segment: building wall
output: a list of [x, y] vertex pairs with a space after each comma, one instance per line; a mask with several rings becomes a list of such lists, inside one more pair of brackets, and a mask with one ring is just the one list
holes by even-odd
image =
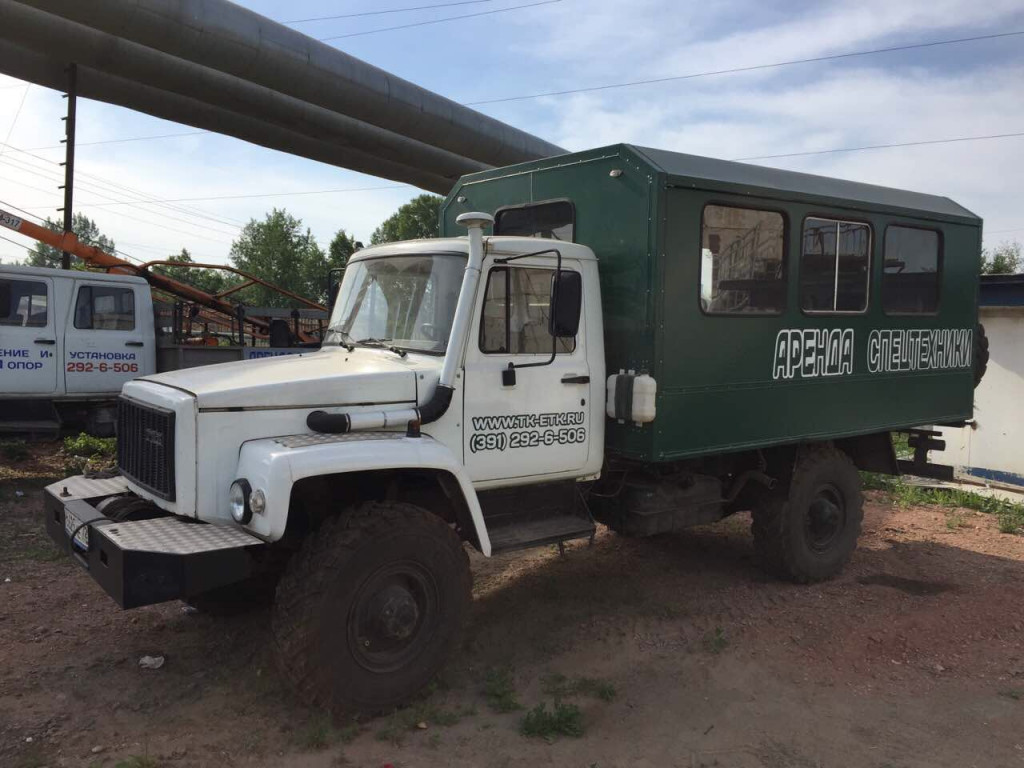
[[946, 450], [932, 452], [931, 461], [956, 467], [958, 474], [1008, 484], [1024, 486], [1024, 452], [1020, 443], [1024, 435], [1024, 307], [980, 307], [979, 315], [990, 341], [990, 359], [987, 372], [975, 393], [975, 428], [942, 428], [947, 445]]

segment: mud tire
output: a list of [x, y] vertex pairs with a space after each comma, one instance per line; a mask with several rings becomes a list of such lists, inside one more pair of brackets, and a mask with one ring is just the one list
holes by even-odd
[[[431, 681], [458, 645], [471, 600], [471, 575], [467, 553], [455, 531], [441, 518], [410, 503], [370, 502], [325, 521], [292, 558], [278, 586], [272, 621], [276, 658], [283, 675], [302, 700], [338, 714], [375, 714], [401, 705]], [[396, 589], [404, 623], [387, 624], [394, 612], [388, 614]]]
[[978, 323], [974, 338], [974, 384], [975, 388], [979, 385], [986, 372], [990, 356], [989, 341], [982, 323]]
[[772, 575], [798, 583], [812, 583], [830, 579], [841, 572], [855, 550], [863, 519], [863, 497], [861, 477], [849, 455], [831, 446], [817, 446], [805, 451], [797, 461], [788, 488], [778, 489], [764, 496], [753, 512], [753, 533], [755, 550], [762, 565]]

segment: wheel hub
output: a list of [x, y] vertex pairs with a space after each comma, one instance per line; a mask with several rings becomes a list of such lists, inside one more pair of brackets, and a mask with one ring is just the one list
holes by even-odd
[[371, 618], [379, 634], [388, 639], [405, 639], [411, 636], [419, 619], [420, 611], [413, 594], [402, 585], [393, 584], [384, 588], [373, 597], [370, 612]]
[[809, 546], [816, 551], [823, 552], [831, 548], [840, 537], [846, 522], [845, 504], [841, 493], [832, 485], [820, 487], [806, 510], [805, 531]]

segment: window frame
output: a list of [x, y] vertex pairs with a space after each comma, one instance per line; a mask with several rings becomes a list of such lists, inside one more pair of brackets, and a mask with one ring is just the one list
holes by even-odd
[[[484, 348], [484, 330], [485, 314], [484, 310], [487, 302], [491, 278], [494, 273], [501, 271], [505, 272], [506, 288], [506, 297], [504, 318], [505, 326], [505, 341], [510, 342], [511, 314], [511, 304], [509, 292], [510, 284], [510, 269], [529, 269], [542, 270], [550, 272], [552, 280], [558, 271], [555, 267], [521, 265], [515, 266], [507, 264], [492, 264], [488, 269], [480, 304], [481, 310], [478, 334], [478, 351], [483, 355], [491, 357], [498, 356], [524, 357], [542, 355], [551, 356], [550, 350], [533, 352], [489, 351]], [[557, 338], [554, 342], [556, 356], [574, 354], [578, 348], [578, 334], [572, 338], [571, 350], [557, 350]], [[563, 267], [561, 272], [573, 272], [579, 274], [579, 270]]]
[[[72, 310], [72, 327], [77, 331], [134, 333], [138, 328], [138, 303], [136, 299], [136, 292], [134, 288], [120, 284], [83, 283], [78, 285]], [[132, 322], [131, 328], [96, 328], [94, 322], [96, 313], [92, 293], [95, 288], [126, 291], [130, 294], [132, 301], [132, 310], [131, 314]], [[82, 291], [87, 289], [90, 291], [90, 327], [82, 327], [78, 325], [79, 303], [82, 297]]]
[[[31, 313], [27, 315], [25, 324], [8, 323], [0, 321], [0, 328], [44, 329], [51, 326], [51, 284], [48, 279], [30, 275], [20, 276], [5, 274], [0, 278], [10, 283], [30, 283], [42, 286], [46, 301], [46, 313], [45, 322], [41, 325], [28, 324], [27, 320], [31, 317]], [[37, 292], [30, 294], [21, 294], [21, 296], [38, 296]], [[13, 302], [10, 307], [13, 312], [14, 307]]]
[[[701, 208], [697, 231], [697, 293], [696, 297], [697, 307], [703, 316], [714, 318], [738, 318], [757, 319], [783, 316], [789, 311], [790, 299], [790, 238], [791, 230], [789, 212], [784, 208], [755, 206], [745, 201], [743, 204], [712, 199], [705, 202]], [[702, 257], [704, 226], [704, 215], [707, 208], [712, 206], [733, 208], [781, 215], [783, 221], [782, 278], [785, 300], [784, 305], [779, 311], [751, 313], [725, 312], [709, 312], [701, 305], [701, 281], [703, 264]]]
[[569, 204], [571, 215], [572, 237], [569, 241], [556, 241], [559, 242], [567, 242], [576, 243], [577, 229], [577, 210], [574, 201], [570, 198], [561, 197], [519, 204], [502, 206], [496, 209], [494, 213], [494, 224], [492, 228], [494, 236], [525, 237], [533, 237], [525, 235], [507, 235], [503, 234], [498, 231], [499, 224], [502, 214], [508, 211], [519, 210], [560, 203]]
[[[868, 314], [870, 309], [873, 296], [872, 290], [875, 240], [874, 227], [870, 221], [862, 219], [844, 218], [835, 218], [835, 214], [821, 213], [812, 212], [805, 215], [802, 220], [801, 227], [800, 249], [797, 274], [797, 295], [798, 305], [802, 314], [809, 316], [856, 316]], [[866, 290], [864, 306], [862, 310], [811, 310], [803, 308], [802, 293], [803, 240], [806, 224], [809, 219], [816, 219], [833, 222], [839, 224], [852, 224], [867, 227], [869, 235], [867, 253], [868, 260], [866, 274]], [[835, 269], [838, 275], [838, 264]]]
[[[880, 303], [883, 314], [890, 317], [934, 317], [939, 315], [942, 307], [945, 243], [944, 233], [942, 229], [918, 224], [907, 224], [896, 222], [888, 222], [883, 229], [881, 269], [881, 296]], [[887, 310], [885, 306], [884, 293], [886, 250], [886, 240], [889, 229], [895, 227], [936, 233], [938, 238], [937, 260], [936, 264], [937, 288], [938, 293], [934, 310], [929, 312], [899, 312]]]

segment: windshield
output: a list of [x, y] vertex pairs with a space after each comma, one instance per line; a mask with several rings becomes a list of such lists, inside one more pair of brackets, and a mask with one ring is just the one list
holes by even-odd
[[326, 343], [360, 343], [389, 346], [442, 355], [446, 349], [460, 290], [466, 257], [457, 255], [435, 254], [428, 255], [382, 257], [352, 262], [346, 269], [333, 312]]

